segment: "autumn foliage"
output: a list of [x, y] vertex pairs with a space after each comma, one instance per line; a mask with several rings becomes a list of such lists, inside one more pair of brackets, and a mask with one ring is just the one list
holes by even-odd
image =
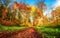
[[[60, 6], [59, 6], [54, 10], [52, 10], [51, 14], [52, 16], [50, 21], [48, 17], [47, 19], [47, 16], [44, 16], [43, 11], [37, 7], [33, 6], [25, 5], [15, 2], [16, 3], [13, 3], [11, 7], [12, 9], [6, 7], [2, 5], [3, 7], [3, 9], [0, 9], [4, 11], [1, 11], [1, 16], [0, 14], [1, 18], [0, 17], [1, 22], [0, 23], [5, 24], [3, 25], [13, 26], [18, 24], [19, 26], [28, 25], [30, 27], [34, 27], [32, 26], [39, 25], [37, 26], [41, 25], [39, 26], [43, 25], [41, 26], [45, 25], [49, 25], [48, 26], [52, 24], [54, 25], [55, 24], [59, 24], [60, 22]], [[0, 8], [1, 8], [1, 7], [0, 6]]]
[[12, 26], [14, 26], [16, 24], [13, 22], [5, 20], [1, 20], [1, 23], [5, 25]]

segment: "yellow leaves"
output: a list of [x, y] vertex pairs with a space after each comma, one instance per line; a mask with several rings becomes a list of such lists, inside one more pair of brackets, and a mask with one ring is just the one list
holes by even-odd
[[57, 15], [58, 14], [59, 16], [60, 12], [60, 6], [56, 7], [55, 11]]
[[33, 27], [33, 25], [29, 23], [26, 24], [30, 27]]
[[34, 20], [34, 24], [37, 25], [43, 25], [43, 21], [42, 20], [44, 19], [40, 18], [36, 18], [38, 19]]
[[42, 10], [38, 8], [36, 9], [38, 13], [39, 18], [40, 17], [43, 17], [44, 16]]
[[59, 24], [60, 16], [60, 6], [59, 6], [54, 10], [52, 10], [52, 18], [53, 20], [52, 21], [54, 22], [50, 23], [54, 26], [57, 24]]
[[35, 6], [31, 6], [31, 13], [34, 13], [36, 11], [36, 7]]
[[52, 10], [52, 16], [54, 20], [56, 20], [60, 18], [60, 6], [59, 6], [55, 9], [57, 10]]
[[59, 5], [56, 9], [56, 10], [60, 10], [60, 6]]
[[[18, 15], [16, 16], [16, 12], [14, 11], [14, 15], [13, 15], [15, 19], [14, 20], [18, 20], [18, 21], [16, 21], [18, 24], [23, 26], [23, 25], [28, 25], [29, 27], [33, 27], [33, 25], [47, 25], [50, 24], [50, 21], [48, 21], [48, 18], [46, 16], [44, 16], [42, 10], [34, 6], [24, 6], [24, 5], [18, 5], [18, 6], [16, 4], [13, 4], [13, 6], [12, 6], [14, 8], [14, 10], [19, 9], [21, 8], [22, 10], [19, 10], [20, 13], [18, 13]], [[51, 24], [54, 24], [54, 22], [57, 22], [57, 21], [54, 21], [55, 20], [56, 15], [58, 16], [58, 15], [60, 15], [60, 6], [59, 7], [57, 7], [57, 9], [52, 11], [52, 15], [54, 16], [54, 19], [53, 20], [54, 22], [52, 23]], [[7, 10], [5, 9], [5, 11], [2, 13], [4, 16], [3, 16], [3, 19], [6, 16], [3, 13], [5, 12], [6, 14]], [[31, 22], [30, 17], [33, 18], [33, 22]], [[18, 6], [20, 6], [18, 7]], [[23, 6], [23, 7], [22, 6]], [[25, 10], [26, 9], [26, 10]], [[32, 16], [32, 17], [31, 16]], [[9, 23], [8, 24], [9, 24]]]

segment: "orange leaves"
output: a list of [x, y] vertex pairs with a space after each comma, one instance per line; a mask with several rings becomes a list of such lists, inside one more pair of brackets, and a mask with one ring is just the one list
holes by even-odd
[[20, 8], [24, 10], [28, 11], [29, 7], [22, 5], [24, 4], [20, 4], [16, 2], [13, 4], [13, 8], [15, 9], [19, 9], [17, 8], [21, 9]]
[[14, 26], [16, 24], [10, 21], [5, 20], [1, 20], [2, 24], [9, 26]]
[[14, 10], [18, 9], [18, 6], [15, 4], [13, 4], [12, 7]]

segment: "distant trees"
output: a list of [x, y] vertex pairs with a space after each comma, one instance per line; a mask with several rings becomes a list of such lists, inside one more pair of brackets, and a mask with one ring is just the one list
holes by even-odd
[[26, 0], [22, 1], [24, 0], [21, 0], [20, 3], [21, 4], [25, 5], [23, 6], [28, 5], [26, 2]]
[[39, 0], [37, 4], [37, 7], [41, 9], [43, 11], [45, 11], [47, 8], [45, 3], [43, 2], [46, 0]]
[[59, 6], [56, 8], [58, 19], [60, 19], [60, 6]]
[[3, 5], [8, 6], [11, 1], [12, 0], [1, 0], [2, 4], [5, 4]]
[[5, 12], [7, 12], [7, 7], [5, 6], [1, 3], [0, 4], [0, 18], [5, 18], [6, 16]]
[[3, 9], [3, 5], [0, 1], [0, 18], [2, 18], [2, 14], [4, 7]]
[[55, 20], [60, 19], [60, 10], [59, 6], [55, 9], [57, 10], [52, 10], [52, 15]]
[[[45, 0], [41, 0], [37, 3], [37, 7], [34, 6], [30, 6], [26, 4], [25, 1], [22, 1], [23, 2], [17, 3], [17, 2], [13, 3], [11, 7], [7, 7], [9, 3], [11, 2], [10, 0], [6, 0], [6, 1], [5, 0], [2, 0], [2, 2], [0, 2], [0, 20], [2, 20], [2, 22], [3, 24], [8, 24], [11, 23], [12, 24], [12, 23], [15, 24], [16, 23], [16, 24], [19, 24], [21, 26], [21, 25], [23, 26], [23, 25], [28, 25], [30, 27], [35, 25], [47, 25], [50, 24], [50, 22], [47, 17], [43, 15], [44, 10], [46, 9], [46, 4], [44, 3]], [[52, 18], [51, 18], [54, 24], [60, 23], [60, 6], [57, 7], [55, 10], [52, 10], [51, 14], [52, 14]], [[5, 22], [8, 22], [8, 23], [5, 23]], [[4, 21], [6, 21], [4, 22]], [[1, 1], [1, 0], [0, 0]], [[5, 2], [4, 1], [5, 1]], [[3, 3], [2, 3], [3, 2]], [[12, 9], [11, 9], [12, 8]]]
[[58, 8], [57, 6], [55, 10], [52, 10], [52, 16], [53, 20], [52, 20], [54, 24], [59, 24], [60, 22], [60, 6], [58, 6]]
[[8, 7], [7, 9], [8, 4], [12, 1], [10, 0], [0, 0], [0, 15], [2, 16], [2, 20], [3, 19], [7, 17]]

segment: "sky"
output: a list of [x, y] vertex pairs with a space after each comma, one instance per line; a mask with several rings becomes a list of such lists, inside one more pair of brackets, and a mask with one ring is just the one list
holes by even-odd
[[[57, 6], [60, 6], [60, 0], [43, 0], [47, 7], [46, 11], [44, 11], [44, 15], [48, 15], [46, 16], [51, 17], [51, 11], [56, 9]], [[39, 2], [41, 0], [23, 0], [22, 1], [26, 1], [24, 2], [28, 4], [31, 6], [36, 6], [36, 2]], [[13, 0], [14, 1], [20, 2], [21, 0]]]
[[[27, 4], [31, 5], [35, 5], [35, 2], [39, 2], [41, 0], [23, 0], [21, 1], [25, 1]], [[56, 0], [43, 0], [46, 5], [50, 5], [56, 2]], [[21, 0], [12, 0], [15, 1], [20, 2]]]
[[[43, 0], [42, 1], [45, 1], [44, 2], [46, 5], [48, 10], [49, 10], [58, 6], [59, 4], [60, 6], [60, 0]], [[40, 1], [41, 1], [41, 0], [16, 0], [12, 0], [12, 4], [14, 2], [19, 2], [24, 1], [25, 3], [30, 5], [31, 6], [36, 6], [36, 2], [37, 3]], [[2, 0], [2, 1], [3, 1], [4, 0]]]
[[[44, 2], [46, 5], [48, 9], [49, 10], [55, 7], [60, 4], [60, 0], [43, 0], [42, 1], [44, 1]], [[19, 2], [24, 1], [25, 3], [30, 5], [31, 6], [36, 6], [36, 2], [37, 3], [40, 1], [42, 0], [17, 0], [12, 0], [12, 4], [14, 2]], [[4, 0], [2, 0], [2, 1], [3, 1]]]
[[[58, 3], [56, 2], [60, 0], [43, 0], [46, 5], [48, 10], [52, 9], [53, 7], [54, 9], [55, 3]], [[31, 6], [36, 6], [36, 3], [40, 1], [41, 0], [23, 0], [22, 1], [26, 1], [24, 2], [28, 4]], [[15, 1], [19, 2], [22, 0], [17, 0], [13, 0], [13, 3]]]
[[[52, 16], [50, 15], [52, 10], [55, 10], [57, 6], [60, 6], [60, 0], [43, 0], [47, 7], [46, 11], [44, 11], [44, 15], [49, 14], [48, 17], [49, 15]], [[12, 0], [12, 4], [14, 2], [19, 2], [24, 1], [25, 3], [30, 5], [31, 6], [36, 6], [36, 3], [40, 1], [41, 0]]]
[[60, 6], [60, 0], [51, 0], [47, 2], [46, 0], [47, 8], [48, 8], [44, 13], [45, 16], [47, 14], [48, 17], [51, 17], [51, 11], [56, 9], [57, 6]]

